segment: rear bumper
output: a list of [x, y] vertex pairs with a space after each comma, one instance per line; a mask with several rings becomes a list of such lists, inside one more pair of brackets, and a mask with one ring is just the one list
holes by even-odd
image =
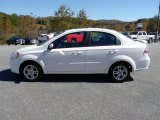
[[136, 62], [136, 71], [139, 70], [148, 69], [150, 64], [150, 58], [151, 57], [147, 56], [143, 58], [142, 58], [137, 61]]

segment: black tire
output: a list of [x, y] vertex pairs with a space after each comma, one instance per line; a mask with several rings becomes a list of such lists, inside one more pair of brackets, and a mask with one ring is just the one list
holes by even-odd
[[130, 72], [128, 64], [122, 63], [118, 63], [116, 64], [115, 64], [110, 68], [109, 72], [109, 76], [113, 82], [122, 82], [127, 81], [130, 76]]
[[149, 38], [148, 43], [152, 43], [153, 41], [153, 39], [151, 38]]
[[71, 41], [72, 43], [76, 43], [76, 39], [74, 38], [72, 38]]
[[30, 81], [36, 81], [41, 80], [43, 76], [43, 72], [41, 68], [38, 64], [30, 62], [26, 62], [28, 63], [24, 63], [20, 68], [20, 74], [25, 80]]

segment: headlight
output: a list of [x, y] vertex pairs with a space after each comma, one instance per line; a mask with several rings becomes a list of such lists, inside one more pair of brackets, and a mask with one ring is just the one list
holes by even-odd
[[14, 52], [11, 54], [11, 58], [19, 58], [19, 52]]

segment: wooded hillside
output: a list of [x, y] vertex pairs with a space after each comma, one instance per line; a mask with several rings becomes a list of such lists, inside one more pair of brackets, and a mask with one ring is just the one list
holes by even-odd
[[85, 10], [83, 9], [76, 13], [73, 11], [68, 7], [64, 5], [63, 5], [59, 7], [57, 11], [53, 12], [53, 16], [47, 17], [37, 17], [32, 13], [29, 15], [19, 15], [15, 14], [9, 15], [5, 13], [0, 12], [0, 43], [2, 43], [6, 41], [9, 37], [15, 36], [24, 38], [25, 37], [34, 38], [38, 36], [38, 34], [44, 33], [57, 32], [61, 32], [67, 29], [78, 28], [90, 27], [103, 28], [107, 28], [116, 30], [121, 32], [128, 31], [136, 31], [136, 26], [139, 22], [143, 23], [143, 30], [147, 31], [148, 32], [153, 32], [157, 30], [157, 17], [155, 17], [147, 19], [140, 19], [136, 21], [131, 22], [127, 22], [116, 20], [90, 20]]

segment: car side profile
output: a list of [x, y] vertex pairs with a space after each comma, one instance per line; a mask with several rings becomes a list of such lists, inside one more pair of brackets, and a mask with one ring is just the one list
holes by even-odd
[[[11, 67], [11, 71], [18, 74], [22, 75], [26, 80], [33, 81], [38, 80], [42, 78], [43, 74], [108, 74], [111, 78], [113, 80], [118, 82], [127, 80], [130, 75], [130, 72], [135, 72], [133, 71], [144, 69], [148, 69], [150, 63], [150, 59], [148, 55], [148, 49], [147, 44], [142, 44], [144, 43], [134, 41], [120, 33], [113, 30], [106, 29], [90, 28], [85, 28], [81, 29], [76, 29], [68, 30], [63, 33], [44, 43], [39, 45], [31, 46], [19, 49], [12, 53], [10, 60]], [[72, 36], [77, 33], [82, 36], [82, 40], [78, 41], [71, 42], [66, 39], [68, 35]]]

